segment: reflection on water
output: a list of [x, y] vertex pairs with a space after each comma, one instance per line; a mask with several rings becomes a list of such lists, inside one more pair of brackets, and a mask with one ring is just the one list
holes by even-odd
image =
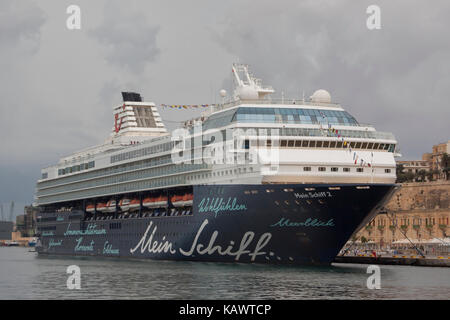
[[[136, 261], [100, 258], [81, 258], [41, 257], [25, 248], [0, 248], [0, 299], [197, 299], [450, 299], [450, 268], [411, 267], [405, 266], [381, 266], [381, 290], [367, 290], [367, 265], [335, 264], [329, 267], [272, 266], [262, 265], [163, 261]], [[81, 269], [81, 290], [69, 290], [66, 286], [67, 277], [66, 270], [69, 265], [78, 265]]]

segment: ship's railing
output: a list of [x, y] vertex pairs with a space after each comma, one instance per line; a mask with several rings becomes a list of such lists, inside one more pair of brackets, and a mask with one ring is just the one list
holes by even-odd
[[363, 123], [359, 123], [359, 126], [363, 127], [376, 128], [371, 124]]
[[239, 99], [223, 103], [214, 107], [214, 111], [218, 111], [227, 109], [238, 105], [245, 104], [266, 104], [289, 105], [300, 105], [322, 107], [334, 107], [343, 108], [337, 103], [317, 103], [300, 99], [291, 99], [285, 98], [283, 99], [255, 99], [243, 100]]
[[[240, 128], [246, 130], [253, 130], [257, 135], [264, 136], [270, 133], [274, 135], [277, 131], [279, 136], [285, 136], [308, 137], [336, 137], [335, 134], [325, 129], [303, 128]], [[339, 130], [339, 134], [345, 138], [359, 138], [368, 139], [391, 140], [396, 140], [394, 135], [389, 132], [383, 132], [364, 130], [347, 130], [343, 129]]]
[[[107, 187], [113, 185], [120, 185], [126, 183], [135, 181], [138, 186], [140, 181], [147, 180], [163, 181], [166, 183], [170, 184], [171, 179], [177, 180], [177, 183], [183, 182], [183, 184], [187, 174], [211, 168], [207, 163], [202, 163], [200, 164], [172, 164], [168, 166], [150, 168], [142, 166], [138, 167], [132, 166], [128, 166], [125, 171], [119, 172], [113, 175], [100, 176], [95, 179], [81, 180], [73, 182], [69, 184], [62, 184], [50, 188], [37, 190], [36, 194], [39, 198], [62, 193], [83, 191], [83, 190], [103, 187]], [[180, 178], [184, 181], [179, 181]]]

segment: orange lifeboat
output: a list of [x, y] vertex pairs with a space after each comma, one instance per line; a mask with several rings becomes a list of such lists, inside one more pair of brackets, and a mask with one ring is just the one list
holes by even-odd
[[168, 202], [168, 197], [166, 196], [160, 195], [162, 196], [157, 197], [154, 203], [155, 208], [166, 207]]
[[135, 210], [140, 208], [140, 200], [136, 198], [135, 198], [131, 200], [129, 205], [129, 209], [130, 211]]
[[193, 204], [193, 194], [185, 194], [183, 198], [183, 205], [186, 206], [192, 206]]
[[114, 212], [116, 209], [116, 200], [111, 200], [109, 201], [108, 201], [106, 205], [106, 210], [104, 211], [110, 212]]
[[156, 200], [156, 198], [154, 197], [147, 197], [143, 199], [143, 206], [151, 208], [154, 207], [154, 203]]
[[183, 201], [184, 203], [183, 198], [184, 196], [179, 195], [175, 195], [171, 197], [171, 201], [173, 206], [176, 207], [182, 207], [183, 205]]
[[120, 207], [122, 211], [126, 211], [129, 210], [130, 199], [126, 198], [124, 198], [119, 201], [119, 207]]
[[96, 210], [102, 212], [106, 211], [108, 208], [107, 209], [107, 204], [105, 203], [97, 203], [97, 207]]
[[95, 210], [95, 205], [93, 204], [88, 204], [86, 207], [86, 212], [94, 212]]

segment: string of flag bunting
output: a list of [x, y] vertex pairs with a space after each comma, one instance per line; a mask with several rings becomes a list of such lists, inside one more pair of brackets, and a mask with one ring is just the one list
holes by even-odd
[[[332, 134], [343, 142], [343, 146], [351, 153], [353, 153], [353, 158], [354, 164], [358, 164], [358, 161], [362, 167], [363, 166], [373, 167], [371, 163], [363, 159], [357, 152], [352, 150], [350, 143], [350, 142], [345, 139], [344, 138], [341, 134], [339, 130], [331, 126], [323, 112], [319, 111], [323, 119], [327, 120], [328, 124], [328, 128], [327, 131]], [[321, 122], [320, 124], [320, 129], [323, 133], [325, 129], [323, 128]], [[373, 151], [371, 154], [372, 157], [371, 162], [373, 162]]]
[[206, 104], [182, 105], [173, 105], [161, 104], [161, 107], [165, 108], [180, 109], [184, 109], [201, 108], [205, 108], [213, 106], [215, 106], [215, 104]]

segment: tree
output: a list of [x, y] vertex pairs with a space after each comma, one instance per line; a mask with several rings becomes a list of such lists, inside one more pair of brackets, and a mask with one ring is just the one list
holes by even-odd
[[425, 181], [427, 175], [427, 171], [423, 169], [422, 169], [416, 173], [416, 180], [423, 182]]
[[403, 174], [404, 166], [403, 164], [397, 164], [396, 169], [396, 175], [399, 176], [401, 174]]
[[428, 181], [433, 181], [433, 170], [428, 170], [426, 176]]
[[402, 173], [398, 175], [397, 176], [397, 182], [399, 183], [408, 182], [412, 182], [414, 180], [415, 176], [415, 174], [411, 172], [404, 172], [406, 173]]

